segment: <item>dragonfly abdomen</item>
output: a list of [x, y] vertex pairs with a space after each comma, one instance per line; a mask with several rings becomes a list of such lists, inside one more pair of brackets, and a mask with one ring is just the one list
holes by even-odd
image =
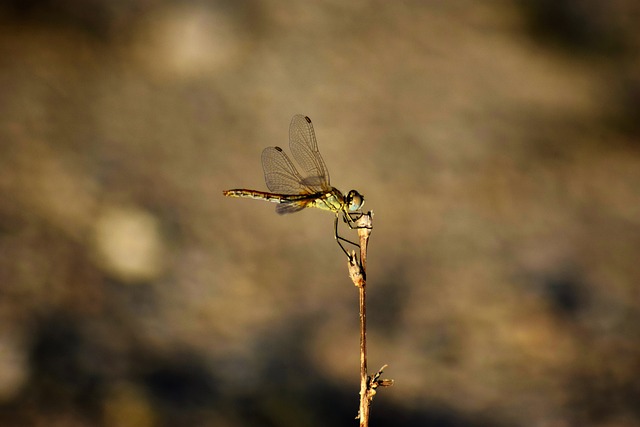
[[238, 189], [229, 190], [223, 191], [223, 195], [228, 197], [245, 198], [250, 198], [260, 200], [264, 200], [276, 203], [281, 203], [285, 202], [282, 195], [271, 193], [258, 191], [254, 190]]
[[343, 206], [343, 198], [340, 192], [334, 188], [331, 192], [322, 193], [322, 192], [310, 194], [297, 194], [293, 195], [264, 192], [255, 190], [238, 189], [223, 191], [223, 195], [229, 197], [257, 199], [282, 204], [276, 209], [278, 213], [291, 213], [299, 211], [307, 207], [313, 207], [334, 212], [340, 211]]

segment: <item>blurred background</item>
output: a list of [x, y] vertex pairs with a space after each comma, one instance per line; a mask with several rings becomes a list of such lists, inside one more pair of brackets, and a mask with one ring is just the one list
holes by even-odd
[[224, 198], [220, 191], [231, 188], [266, 189], [260, 162], [261, 149], [274, 144], [288, 149], [288, 125], [296, 112], [311, 116], [334, 187], [361, 191], [375, 214], [368, 269], [369, 370], [388, 364], [384, 377], [396, 379], [395, 387], [382, 390], [373, 401], [371, 426], [640, 426], [640, 29], [640, 5], [635, 0], [349, 1], [12, 0], [0, 5], [0, 426], [356, 426], [359, 384], [357, 291], [347, 276], [346, 259], [333, 240], [333, 216], [320, 210], [277, 216], [271, 203]]

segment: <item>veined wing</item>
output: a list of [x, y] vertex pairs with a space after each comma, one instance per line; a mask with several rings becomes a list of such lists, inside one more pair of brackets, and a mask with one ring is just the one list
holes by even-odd
[[[303, 182], [304, 180], [288, 157], [280, 147], [268, 147], [263, 150], [262, 157], [262, 162], [266, 184], [270, 191], [280, 194], [287, 195], [314, 194], [317, 190]], [[292, 201], [290, 202], [282, 202], [276, 206], [276, 212], [280, 214], [295, 213], [305, 208], [306, 204], [301, 201]]]
[[330, 191], [329, 172], [318, 150], [315, 134], [311, 120], [307, 117], [303, 115], [295, 115], [292, 120], [290, 126], [290, 148], [294, 158], [304, 170], [306, 176], [303, 180], [304, 183], [315, 191]]
[[287, 195], [310, 194], [316, 192], [316, 189], [305, 184], [303, 178], [299, 173], [292, 162], [280, 147], [266, 147], [262, 153], [262, 163], [266, 185], [271, 192]]

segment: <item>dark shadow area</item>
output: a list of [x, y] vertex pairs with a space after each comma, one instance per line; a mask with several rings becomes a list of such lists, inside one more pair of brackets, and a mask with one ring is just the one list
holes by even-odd
[[539, 279], [539, 289], [543, 296], [548, 302], [550, 307], [556, 315], [571, 318], [577, 317], [587, 309], [590, 299], [588, 294], [589, 286], [581, 280], [578, 273], [571, 271], [561, 271], [554, 274], [551, 273]]
[[[99, 363], [109, 359], [83, 328], [81, 319], [73, 319], [63, 314], [53, 314], [39, 321], [30, 357], [33, 375], [23, 393], [13, 402], [0, 406], [0, 424], [5, 425], [39, 425], [40, 419], [56, 419], [66, 414], [74, 414], [74, 418], [89, 426], [101, 426], [103, 410], [108, 403], [110, 384], [123, 381], [144, 390], [161, 426], [190, 425], [211, 425], [217, 419], [233, 419], [240, 425], [252, 426], [295, 427], [303, 421], [306, 426], [354, 426], [358, 405], [358, 386], [355, 382], [350, 389], [327, 380], [304, 356], [305, 341], [312, 327], [308, 322], [299, 322], [292, 331], [267, 338], [258, 344], [265, 366], [260, 382], [242, 387], [247, 391], [239, 394], [226, 392], [216, 377], [216, 372], [197, 354], [184, 349], [165, 354], [139, 349], [132, 352], [124, 362], [129, 369], [115, 374], [108, 364]], [[393, 389], [381, 390], [373, 403], [371, 425], [462, 427], [501, 426], [495, 421], [462, 414], [436, 406], [422, 410], [394, 405], [386, 393], [393, 393]]]
[[41, 317], [36, 323], [29, 358], [31, 377], [21, 394], [14, 400], [0, 407], [0, 425], [37, 425], [39, 419], [56, 418], [70, 414], [89, 425], [99, 425], [101, 408], [107, 383], [112, 380], [96, 362], [102, 355], [96, 352], [95, 343], [84, 334], [79, 319], [75, 319], [61, 313]]
[[528, 21], [530, 33], [536, 38], [544, 42], [561, 47], [573, 53], [586, 55], [591, 54], [601, 54], [615, 56], [627, 52], [632, 47], [628, 43], [628, 35], [632, 29], [624, 26], [624, 14], [637, 10], [632, 1], [625, 1], [613, 3], [589, 0], [520, 0]]
[[219, 382], [215, 378], [214, 374], [203, 362], [198, 354], [184, 350], [177, 349], [174, 353], [168, 355], [156, 354], [146, 351], [134, 354], [133, 372], [130, 379], [144, 390], [147, 397], [157, 416], [160, 425], [168, 426], [179, 425], [208, 425], [213, 417], [211, 413], [212, 409], [221, 412], [221, 407], [233, 407], [230, 401], [221, 405], [222, 392], [218, 386]]
[[[637, 403], [640, 399], [640, 383], [636, 380], [640, 375], [640, 352], [637, 346], [629, 344], [629, 340], [639, 341], [640, 337], [631, 325], [640, 320], [640, 313], [633, 312], [629, 314], [628, 324], [623, 325], [615, 332], [604, 338], [596, 336], [592, 331], [586, 332], [582, 338], [584, 355], [572, 367], [567, 385], [568, 405], [576, 423], [595, 425], [614, 423], [623, 418], [628, 425], [640, 425], [640, 408]], [[598, 340], [606, 340], [606, 345], [595, 348], [591, 343]]]
[[122, 36], [121, 32], [131, 28], [134, 20], [146, 9], [142, 2], [134, 2], [126, 0], [119, 0], [106, 2], [101, 0], [78, 1], [74, 0], [69, 1], [57, 0], [13, 0], [4, 2], [0, 9], [0, 16], [4, 15], [5, 19], [10, 19], [16, 22], [46, 27], [71, 29], [79, 31], [95, 40], [109, 42], [115, 37]]
[[[640, 131], [640, 84], [638, 80], [637, 57], [640, 40], [637, 23], [640, 18], [640, 4], [632, 0], [613, 2], [570, 0], [519, 0], [527, 25], [526, 30], [532, 38], [547, 47], [561, 51], [576, 59], [596, 62], [583, 64], [585, 67], [602, 66], [602, 77], [606, 88], [601, 95], [602, 121], [613, 129], [635, 137]], [[637, 146], [637, 137], [632, 140]]]
[[[259, 350], [267, 364], [262, 376], [267, 381], [258, 385], [254, 392], [236, 397], [232, 407], [244, 409], [245, 421], [246, 425], [254, 425], [280, 427], [293, 427], [302, 424], [309, 426], [352, 426], [357, 424], [356, 417], [359, 401], [359, 384], [355, 383], [350, 387], [339, 385], [327, 379], [304, 354], [305, 343], [314, 327], [312, 322], [300, 321], [285, 334], [270, 337], [261, 344]], [[414, 408], [396, 405], [388, 395], [393, 393], [393, 388], [380, 390], [372, 405], [371, 426], [392, 425], [401, 427], [420, 426], [447, 427], [469, 427], [502, 426], [498, 421], [479, 416], [468, 415], [436, 405], [418, 410]]]
[[612, 106], [605, 112], [605, 121], [614, 128], [618, 129], [622, 132], [631, 136], [630, 143], [634, 145], [636, 149], [640, 148], [640, 141], [637, 137], [640, 133], [640, 78], [633, 67], [623, 73], [614, 83], [611, 88], [611, 94], [613, 99]]

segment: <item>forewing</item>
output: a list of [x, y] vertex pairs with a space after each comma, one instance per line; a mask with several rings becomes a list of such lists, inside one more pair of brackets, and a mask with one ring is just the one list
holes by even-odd
[[262, 153], [262, 163], [266, 185], [271, 192], [289, 195], [304, 194], [308, 194], [314, 191], [309, 186], [305, 184], [303, 179], [291, 161], [280, 147], [266, 147]]
[[294, 158], [302, 168], [306, 174], [303, 182], [314, 191], [326, 191], [330, 189], [329, 178], [329, 173], [317, 147], [317, 142], [311, 120], [307, 117], [303, 115], [295, 115], [292, 120], [290, 126], [290, 148]]

